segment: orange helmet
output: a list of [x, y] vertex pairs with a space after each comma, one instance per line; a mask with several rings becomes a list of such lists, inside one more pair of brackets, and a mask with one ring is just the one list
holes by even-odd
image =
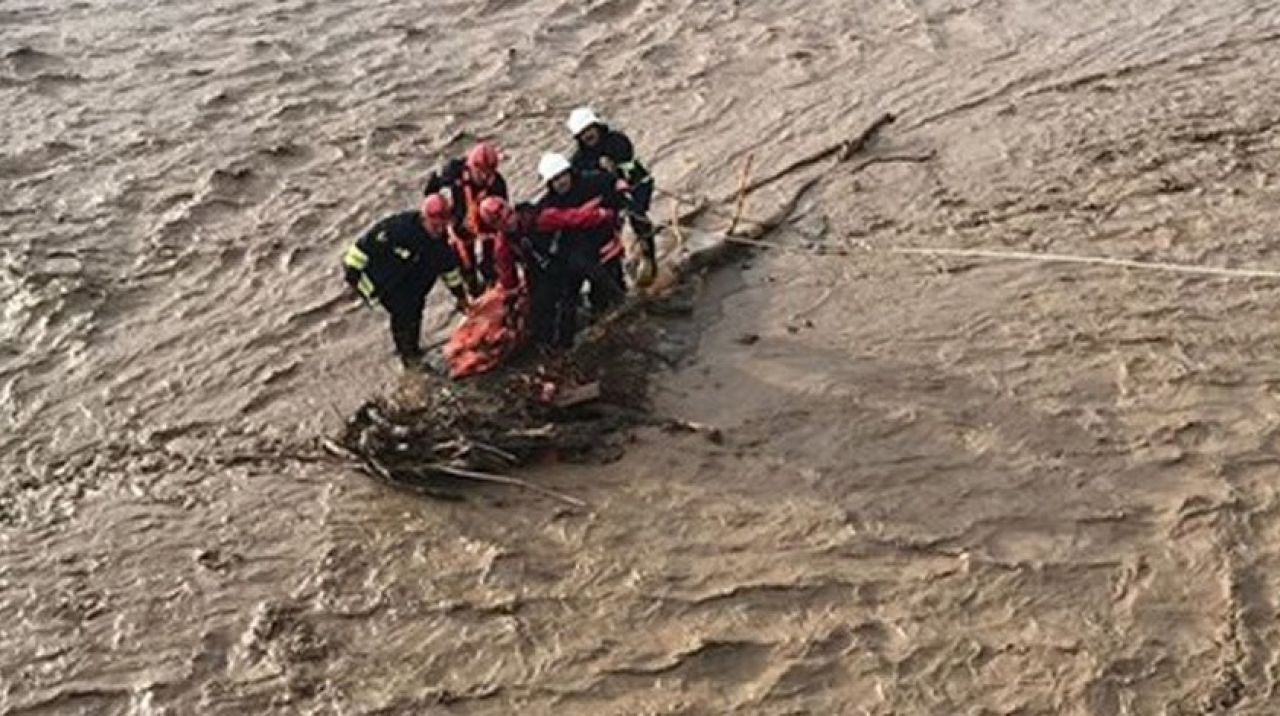
[[500, 230], [506, 226], [512, 214], [512, 210], [508, 203], [498, 196], [491, 196], [483, 199], [478, 208], [479, 221], [487, 230]]
[[497, 171], [500, 160], [498, 149], [491, 142], [479, 142], [467, 152], [465, 160], [467, 168], [476, 173], [487, 176]]

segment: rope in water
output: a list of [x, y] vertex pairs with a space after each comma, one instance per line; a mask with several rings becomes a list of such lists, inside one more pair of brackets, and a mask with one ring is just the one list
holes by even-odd
[[1099, 265], [1164, 272], [1250, 279], [1280, 279], [1280, 271], [1261, 269], [1242, 269], [1126, 259], [1098, 256], [1001, 250], [973, 249], [888, 247], [879, 250], [895, 254], [949, 256], [1060, 263]]
[[[863, 251], [916, 256], [944, 256], [1083, 265], [1096, 265], [1150, 271], [1231, 278], [1280, 280], [1280, 270], [1217, 267], [1188, 264], [1061, 253], [987, 249], [969, 249], [938, 247], [900, 247], [896, 246], [878, 247], [861, 242], [859, 248]], [[850, 252], [842, 248], [827, 250], [788, 245], [760, 238], [748, 238], [722, 234], [718, 237], [725, 241], [759, 248], [812, 255], [827, 258], [850, 258]], [[673, 228], [671, 223], [653, 222], [656, 227]]]

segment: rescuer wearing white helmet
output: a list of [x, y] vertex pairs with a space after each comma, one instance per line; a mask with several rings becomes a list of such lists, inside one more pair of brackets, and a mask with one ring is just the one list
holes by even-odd
[[559, 193], [566, 193], [572, 184], [571, 176], [572, 164], [562, 153], [549, 152], [542, 155], [538, 167], [538, 173], [544, 184], [550, 189]]
[[[549, 318], [550, 342], [561, 347], [570, 346], [575, 335], [583, 285], [590, 284], [590, 305], [593, 313], [598, 313], [618, 303], [625, 295], [622, 261], [624, 250], [619, 236], [620, 220], [614, 220], [589, 228], [560, 229], [547, 239], [547, 251], [555, 268], [549, 272], [555, 285], [553, 315], [533, 318]], [[631, 209], [627, 198], [616, 189], [617, 177], [599, 170], [578, 170], [563, 154], [547, 153], [538, 162], [538, 173], [547, 189], [536, 205], [539, 212], [557, 209], [587, 209], [593, 207], [612, 211], [614, 218]]]
[[572, 110], [566, 125], [578, 145], [571, 159], [572, 166], [579, 171], [598, 170], [605, 171], [625, 181], [630, 198], [628, 214], [632, 228], [643, 251], [643, 267], [637, 274], [637, 282], [643, 285], [651, 281], [656, 271], [655, 227], [647, 217], [654, 190], [654, 180], [646, 167], [635, 155], [633, 144], [627, 135], [607, 125], [592, 108], [584, 106]]

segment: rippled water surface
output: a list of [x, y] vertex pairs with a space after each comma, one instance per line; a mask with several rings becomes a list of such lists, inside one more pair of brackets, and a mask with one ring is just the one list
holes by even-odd
[[[912, 246], [1048, 251], [1217, 266], [1280, 268], [1280, 10], [1273, 2], [973, 0], [812, 1], [498, 0], [467, 2], [0, 1], [0, 713], [1180, 714], [1280, 712], [1280, 501], [1280, 343], [1278, 283], [1049, 264], [895, 256], [882, 249]], [[563, 115], [588, 100], [632, 132], [666, 188], [688, 197], [731, 195], [747, 154], [760, 174], [852, 135], [885, 110], [899, 115], [862, 161], [814, 166], [751, 198], [746, 213], [764, 217], [818, 175], [778, 242], [855, 247], [850, 256], [771, 252], [710, 280], [695, 313], [701, 345], [679, 370], [658, 377], [654, 401], [663, 414], [715, 425], [725, 439], [641, 431], [616, 465], [545, 467], [527, 476], [590, 502], [590, 512], [567, 511], [534, 495], [483, 489], [449, 504], [391, 491], [318, 456], [314, 444], [366, 397], [398, 386], [384, 319], [342, 299], [335, 258], [377, 216], [412, 205], [426, 170], [479, 135], [500, 137], [518, 194], [532, 193], [537, 153], [563, 143]], [[448, 317], [434, 306], [426, 324], [438, 332]]]

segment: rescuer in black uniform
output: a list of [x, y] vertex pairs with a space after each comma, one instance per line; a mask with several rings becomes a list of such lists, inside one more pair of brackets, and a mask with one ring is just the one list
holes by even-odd
[[415, 368], [421, 365], [423, 354], [420, 344], [421, 323], [426, 298], [439, 278], [453, 294], [459, 311], [465, 311], [468, 300], [456, 256], [448, 244], [447, 234], [452, 212], [449, 200], [440, 194], [433, 194], [424, 198], [419, 210], [397, 213], [381, 220], [347, 250], [343, 258], [346, 282], [368, 302], [378, 301], [390, 314], [390, 327], [396, 351], [406, 367]]

